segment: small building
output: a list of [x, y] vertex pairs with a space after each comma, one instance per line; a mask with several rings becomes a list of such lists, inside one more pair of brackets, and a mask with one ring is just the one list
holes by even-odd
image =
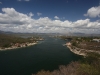
[[93, 39], [93, 41], [98, 42], [100, 42], [100, 39]]

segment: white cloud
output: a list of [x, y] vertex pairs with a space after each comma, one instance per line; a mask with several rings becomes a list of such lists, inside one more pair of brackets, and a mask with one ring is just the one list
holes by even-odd
[[99, 17], [100, 17], [100, 6], [96, 7], [92, 7], [89, 9], [88, 10], [86, 14], [84, 14], [84, 16], [88, 16], [92, 18]]
[[29, 14], [30, 17], [34, 16], [34, 15], [31, 11]]
[[53, 17], [56, 19], [61, 19], [57, 16]]
[[48, 17], [45, 17], [37, 19], [31, 18], [31, 17], [35, 15], [31, 12], [29, 14], [25, 14], [18, 12], [13, 8], [2, 8], [2, 12], [4, 13], [0, 13], [0, 30], [8, 31], [19, 32], [47, 32], [45, 33], [52, 32], [58, 32], [62, 33], [71, 32], [78, 32], [93, 33], [100, 33], [99, 30], [100, 32], [100, 21], [98, 20], [94, 22], [91, 22], [90, 19], [80, 20], [78, 20], [74, 22], [66, 20], [64, 21], [58, 20], [60, 19], [53, 20]]
[[1, 2], [0, 2], [1, 5], [3, 3]]
[[40, 16], [43, 14], [38, 12], [37, 11], [37, 15]]

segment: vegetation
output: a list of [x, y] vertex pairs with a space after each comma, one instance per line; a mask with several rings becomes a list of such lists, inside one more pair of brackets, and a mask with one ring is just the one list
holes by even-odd
[[[63, 65], [58, 67], [60, 68], [57, 70], [51, 71], [53, 72], [48, 71], [44, 71], [44, 70], [37, 72], [39, 73], [33, 74], [31, 75], [100, 75], [100, 54], [94, 53], [89, 53], [91, 52], [87, 53], [87, 56], [79, 61], [73, 62], [72, 61], [69, 65], [65, 66]], [[4, 48], [6, 47], [10, 47], [12, 43], [14, 44], [19, 43], [34, 42], [38, 40], [40, 38], [31, 37], [33, 38], [24, 38], [13, 36], [2, 34], [0, 36], [0, 47]], [[98, 47], [100, 44], [100, 42], [93, 41], [94, 38], [84, 37], [79, 38], [77, 37], [73, 37], [71, 41], [72, 45], [80, 48], [89, 49], [100, 50], [100, 48]], [[68, 39], [68, 36], [67, 38], [65, 37], [61, 37], [64, 39]], [[99, 39], [98, 37], [97, 39]]]
[[61, 66], [60, 65], [59, 70], [56, 70], [52, 72], [48, 71], [44, 71], [44, 70], [41, 71], [36, 74], [31, 74], [34, 75], [100, 75], [100, 55], [96, 53], [88, 53], [88, 56], [87, 57], [82, 59], [82, 60], [70, 63], [69, 65], [65, 66]]
[[[65, 66], [60, 66], [58, 70], [55, 70], [51, 72], [49, 71], [43, 71], [45, 70], [40, 71], [36, 74], [31, 74], [34, 75], [100, 75], [100, 54], [92, 52], [90, 53], [91, 52], [87, 53], [87, 56], [79, 61], [73, 62], [72, 61], [69, 65]], [[95, 50], [100, 50], [100, 42], [96, 41], [93, 41], [93, 39], [100, 39], [99, 37], [70, 37], [72, 39], [71, 42], [72, 46], [79, 47], [77, 48], [92, 50], [90, 49]], [[66, 40], [70, 40], [69, 37], [64, 36], [61, 36], [61, 39]]]
[[74, 46], [78, 48], [90, 50], [95, 50], [99, 51], [100, 49], [100, 37], [72, 37], [68, 36], [70, 37], [66, 36], [68, 37], [64, 36], [61, 36], [61, 39], [66, 40], [71, 40], [72, 47], [73, 46]]
[[0, 34], [0, 47], [3, 48], [11, 47], [12, 45], [18, 43], [18, 44], [27, 43], [27, 42], [30, 43], [37, 42], [35, 41], [39, 40], [39, 37], [34, 37], [28, 38], [24, 38], [17, 36], [5, 34]]
[[68, 40], [71, 41], [72, 39], [72, 37], [70, 36], [60, 36], [60, 38], [64, 40]]
[[[77, 47], [78, 48], [90, 50], [100, 50], [100, 40], [99, 42], [100, 38], [98, 37], [76, 37], [74, 38], [73, 38], [72, 42], [71, 40], [72, 45]], [[95, 41], [93, 40], [96, 39]]]

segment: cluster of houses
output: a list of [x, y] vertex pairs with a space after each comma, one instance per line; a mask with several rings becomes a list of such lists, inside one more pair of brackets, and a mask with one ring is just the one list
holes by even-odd
[[30, 45], [34, 45], [36, 43], [32, 43], [26, 42], [28, 43], [20, 43], [22, 44], [18, 43], [14, 43], [16, 44], [11, 43], [11, 48], [23, 47], [30, 46]]
[[16, 44], [11, 43], [11, 47], [13, 48], [14, 47], [26, 47], [28, 43], [20, 43], [22, 44], [18, 43], [14, 43]]
[[11, 48], [24, 47], [36, 44], [38, 41], [33, 41], [35, 38], [35, 40], [39, 40], [39, 41], [44, 39], [39, 37], [40, 38], [36, 38], [32, 37], [30, 40], [34, 42], [30, 43], [29, 42], [23, 43], [14, 43], [16, 44], [12, 43], [11, 44]]
[[14, 49], [24, 47], [25, 47], [37, 44], [37, 42], [30, 43], [29, 42], [25, 43], [20, 43], [22, 44], [18, 43], [13, 44], [15, 43], [11, 43], [11, 46], [7, 48], [0, 47], [0, 51], [1, 50]]

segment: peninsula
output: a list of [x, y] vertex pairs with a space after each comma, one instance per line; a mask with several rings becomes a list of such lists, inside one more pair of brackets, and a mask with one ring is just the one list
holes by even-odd
[[15, 49], [25, 47], [26, 47], [34, 45], [38, 43], [38, 41], [43, 40], [43, 38], [39, 37], [32, 37], [24, 38], [17, 36], [5, 34], [1, 34], [0, 37], [0, 49], [1, 51]]
[[98, 37], [92, 37], [94, 38], [88, 37], [74, 37], [71, 41], [66, 43], [65, 45], [67, 45], [67, 46], [70, 50], [71, 51], [76, 54], [84, 56], [86, 56], [88, 52], [92, 52], [99, 53], [100, 55], [100, 38]]

